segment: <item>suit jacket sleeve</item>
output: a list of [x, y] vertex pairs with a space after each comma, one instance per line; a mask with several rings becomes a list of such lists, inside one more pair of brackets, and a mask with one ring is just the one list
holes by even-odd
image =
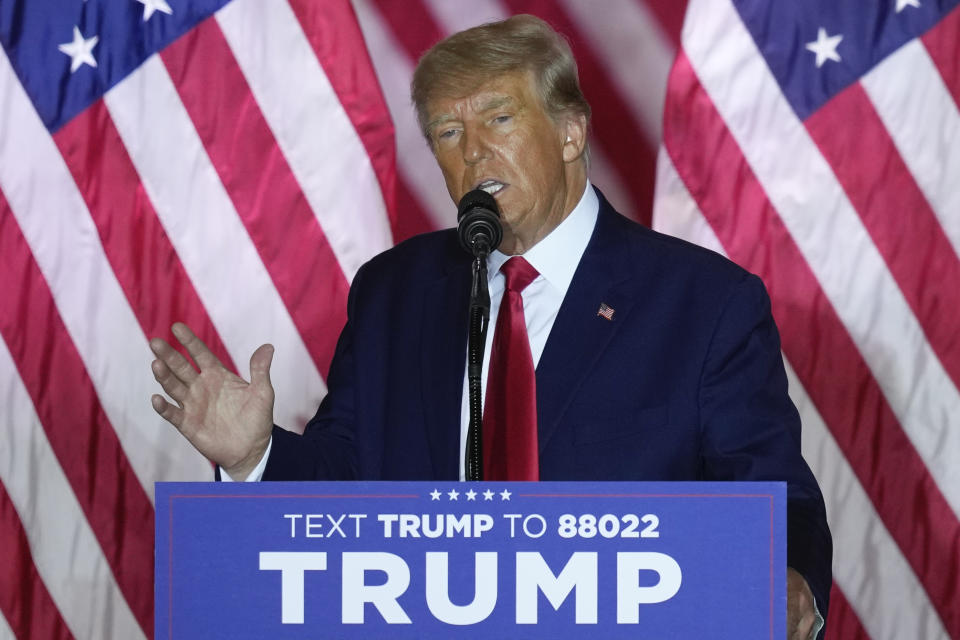
[[348, 299], [346, 324], [340, 335], [327, 379], [328, 391], [313, 418], [307, 423], [302, 436], [274, 425], [272, 434], [273, 440], [271, 453], [262, 480], [347, 480], [358, 479], [358, 468], [355, 444], [354, 333], [351, 318], [354, 314], [358, 292], [362, 285], [364, 267], [360, 268], [354, 279]]
[[811, 588], [821, 613], [826, 616], [831, 580], [832, 541], [826, 521], [823, 499], [815, 479], [800, 453], [800, 418], [787, 393], [787, 382], [781, 354], [779, 336], [771, 314], [769, 298], [759, 278], [748, 274], [731, 292], [720, 313], [703, 367], [699, 401], [701, 414], [705, 479], [728, 480], [786, 480], [788, 496], [788, 564], [804, 576]]

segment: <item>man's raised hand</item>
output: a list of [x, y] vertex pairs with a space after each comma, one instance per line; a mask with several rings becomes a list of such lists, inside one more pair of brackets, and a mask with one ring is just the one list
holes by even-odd
[[261, 345], [252, 355], [250, 361], [250, 383], [229, 371], [196, 335], [183, 323], [175, 323], [172, 332], [200, 368], [199, 373], [185, 357], [164, 340], [155, 338], [150, 341], [151, 349], [157, 357], [150, 366], [155, 377], [175, 405], [157, 393], [151, 397], [151, 405], [161, 416], [176, 427], [202, 455], [220, 465], [234, 480], [243, 480], [262, 458], [270, 438], [273, 421], [274, 390], [270, 381], [269, 371], [274, 351], [271, 345]]

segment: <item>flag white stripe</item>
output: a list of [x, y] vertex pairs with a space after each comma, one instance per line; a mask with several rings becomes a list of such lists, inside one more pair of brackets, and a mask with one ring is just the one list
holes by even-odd
[[222, 340], [242, 376], [247, 377], [249, 357], [262, 342], [272, 342], [276, 349], [271, 374], [276, 391], [275, 416], [277, 423], [292, 428], [301, 426], [310, 416], [326, 387], [289, 315], [198, 136], [167, 71], [156, 54], [105, 95], [105, 101], [150, 201]]
[[16, 640], [12, 630], [9, 626], [8, 622], [0, 611], [0, 640]]
[[[960, 467], [949, 457], [960, 448], [960, 430], [950, 429], [949, 421], [960, 412], [960, 395], [930, 347], [916, 319], [829, 166], [782, 95], [774, 79], [731, 2], [691, 0], [682, 43], [700, 79], [779, 214], [863, 356], [896, 416], [953, 510], [960, 516]], [[780, 160], [786, 149], [794, 159], [788, 167]], [[733, 78], [727, 70], [739, 69]]]
[[152, 501], [154, 481], [209, 478], [209, 465], [186, 441], [151, 409], [148, 399], [157, 389], [148, 365], [153, 358], [143, 334], [105, 256], [100, 239], [85, 204], [59, 152], [15, 76], [5, 52], [0, 52], [0, 93], [5, 99], [7, 121], [18, 125], [6, 128], [0, 140], [0, 185], [48, 285], [67, 330], [84, 363], [105, 412], [138, 479]]
[[[861, 83], [891, 136], [901, 156], [936, 215], [955, 252], [960, 255], [960, 160], [960, 111], [926, 49], [919, 40], [914, 40], [894, 52], [861, 79]], [[910, 91], [902, 90], [908, 78]]]
[[834, 543], [833, 577], [859, 618], [862, 625], [874, 640], [921, 638], [928, 640], [947, 639], [948, 635], [925, 590], [880, 518], [862, 486], [792, 368], [787, 364], [790, 394], [800, 413], [803, 426], [802, 451], [823, 490]]
[[727, 255], [721, 244], [680, 177], [665, 148], [661, 146], [658, 153], [656, 184], [656, 194], [653, 205], [653, 227], [658, 231], [684, 239], [722, 254]]
[[341, 104], [291, 7], [285, 2], [266, 3], [259, 0], [235, 0], [216, 13], [216, 18], [276, 140], [327, 237], [349, 282], [364, 262], [393, 245], [386, 207], [378, 180], [364, 146]]
[[608, 0], [599, 12], [594, 4], [574, 0], [563, 0], [562, 4], [579, 29], [589, 40], [601, 63], [630, 109], [636, 122], [640, 123], [652, 150], [660, 143], [662, 132], [662, 115], [669, 72], [675, 55], [675, 47], [661, 30], [656, 19], [644, 4], [635, 0]]
[[507, 19], [511, 14], [499, 0], [472, 0], [468, 3], [454, 3], [447, 0], [423, 0], [445, 34], [452, 34], [485, 23]]
[[[628, 191], [620, 177], [620, 173], [616, 169], [605, 153], [602, 146], [591, 136], [589, 151], [589, 173], [591, 181], [600, 188], [605, 196], [618, 212], [628, 216], [635, 216], [638, 206], [633, 197]], [[648, 153], [646, 149], [637, 152], [640, 153]]]
[[[873, 640], [909, 638], [939, 639], [948, 636], [925, 591], [877, 513], [863, 488], [789, 362], [785, 359], [790, 395], [801, 415], [803, 455], [817, 478], [823, 492], [834, 543], [834, 578]], [[683, 183], [665, 150], [661, 149], [658, 159], [657, 187], [654, 220], [657, 229], [688, 240], [725, 255], [724, 248]]]
[[29, 542], [35, 566], [60, 614], [76, 638], [144, 638], [143, 633], [113, 578], [110, 568], [51, 447], [26, 389], [16, 372], [16, 367], [4, 341], [0, 338], [0, 395], [3, 414], [0, 418], [0, 440], [5, 444], [0, 453], [0, 478], [19, 516]]
[[419, 129], [410, 99], [409, 86], [413, 71], [413, 65], [377, 10], [371, 6], [369, 0], [354, 0], [354, 5], [395, 129], [397, 148], [397, 170], [400, 177], [408, 186], [436, 228], [448, 228], [456, 224], [456, 211], [446, 190], [441, 173], [425, 140]]

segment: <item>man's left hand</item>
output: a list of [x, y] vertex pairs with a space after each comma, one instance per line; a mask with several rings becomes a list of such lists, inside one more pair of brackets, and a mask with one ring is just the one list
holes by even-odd
[[787, 640], [810, 640], [817, 619], [813, 595], [806, 581], [800, 573], [788, 566], [787, 571]]

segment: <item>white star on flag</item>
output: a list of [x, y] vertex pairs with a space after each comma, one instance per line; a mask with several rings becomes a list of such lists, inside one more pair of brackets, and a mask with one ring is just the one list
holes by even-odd
[[157, 10], [168, 15], [172, 15], [172, 9], [165, 0], [135, 0], [144, 5], [143, 22], [147, 21]]
[[453, 489], [448, 492], [449, 500], [454, 501], [458, 500], [459, 493], [454, 489]]
[[806, 44], [806, 49], [816, 54], [816, 65], [819, 69], [828, 59], [836, 62], [840, 62], [841, 58], [837, 51], [837, 47], [844, 37], [841, 35], [828, 36], [826, 30], [821, 26], [818, 31], [817, 40]]
[[466, 495], [468, 501], [474, 501], [477, 494], [474, 490], [470, 489], [465, 495]]
[[500, 494], [502, 500], [506, 501], [510, 500], [511, 492], [507, 491], [509, 490], [504, 489]]
[[903, 9], [909, 6], [916, 8], [920, 8], [920, 4], [919, 0], [897, 0], [896, 7], [896, 13], [900, 13]]
[[441, 494], [438, 490], [434, 489], [429, 495], [431, 496], [431, 500], [436, 501], [440, 499]]
[[92, 49], [98, 44], [99, 37], [95, 35], [88, 39], [85, 39], [80, 32], [78, 27], [74, 25], [73, 32], [73, 41], [69, 43], [65, 43], [58, 45], [58, 49], [63, 53], [71, 57], [71, 65], [70, 70], [72, 74], [84, 64], [88, 64], [92, 67], [97, 67], [97, 63], [92, 53]]
[[491, 501], [492, 501], [494, 494], [495, 493], [490, 490], [489, 489], [483, 492], [484, 500]]

